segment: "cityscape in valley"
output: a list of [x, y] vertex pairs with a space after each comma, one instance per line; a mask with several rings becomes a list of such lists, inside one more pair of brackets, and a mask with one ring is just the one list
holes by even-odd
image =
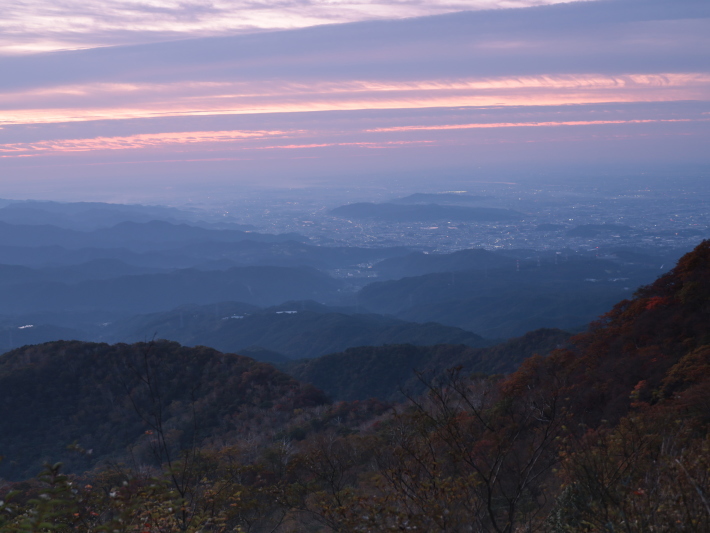
[[[568, 182], [557, 180], [522, 181], [517, 183], [469, 183], [470, 190], [415, 193], [399, 196], [394, 192], [340, 191], [340, 198], [321, 199], [318, 190], [282, 192], [280, 199], [275, 192], [260, 201], [252, 199], [222, 209], [223, 220], [251, 224], [263, 231], [281, 233], [296, 232], [308, 237], [316, 244], [373, 247], [402, 246], [433, 253], [449, 253], [468, 248], [483, 248], [489, 250], [531, 249], [539, 252], [554, 250], [592, 251], [595, 247], [626, 246], [659, 250], [692, 246], [705, 236], [709, 221], [706, 207], [710, 191], [701, 177], [694, 179], [683, 176], [649, 179], [627, 177], [621, 184], [596, 179], [591, 186], [586, 179], [571, 176]], [[362, 197], [360, 210], [347, 212], [339, 203], [349, 196]], [[370, 203], [383, 204], [392, 210], [377, 213], [364, 211]], [[439, 213], [431, 209], [431, 204], [444, 207]]]
[[0, 533], [336, 533], [412, 531], [439, 533], [710, 532], [710, 5], [704, 0], [524, 0], [199, 2], [38, 2], [4, 4], [0, 25], [0, 127]]

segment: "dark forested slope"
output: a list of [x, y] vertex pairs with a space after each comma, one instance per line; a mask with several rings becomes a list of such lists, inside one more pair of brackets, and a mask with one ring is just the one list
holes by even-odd
[[478, 348], [463, 345], [443, 344], [431, 346], [415, 346], [411, 344], [399, 344], [383, 346], [361, 346], [309, 360], [285, 363], [280, 366], [284, 371], [300, 381], [313, 384], [336, 400], [362, 400], [373, 398], [391, 401], [403, 401], [405, 397], [402, 392], [416, 396], [424, 392], [426, 386], [414, 373], [419, 371], [424, 379], [429, 380], [441, 377], [447, 369], [458, 367], [465, 373], [507, 374], [516, 370], [525, 359], [535, 354], [546, 355], [551, 351], [566, 345], [570, 335], [560, 330], [538, 330], [495, 346]]
[[[7, 458], [0, 466], [0, 477], [14, 478], [35, 475], [45, 461], [63, 460], [70, 469], [86, 468], [110, 458], [126, 461], [132, 454], [135, 460], [151, 462], [150, 433], [161, 430], [170, 435], [170, 445], [176, 449], [185, 448], [196, 438], [199, 443], [209, 437], [226, 436], [233, 432], [253, 430], [258, 421], [251, 413], [260, 411], [260, 420], [279, 413], [289, 413], [296, 408], [324, 403], [324, 396], [314, 389], [302, 385], [273, 367], [242, 356], [221, 353], [209, 348], [185, 348], [176, 343], [164, 342], [114, 345], [62, 341], [21, 348], [0, 356], [0, 454]], [[74, 443], [87, 452], [70, 454], [66, 448]]]

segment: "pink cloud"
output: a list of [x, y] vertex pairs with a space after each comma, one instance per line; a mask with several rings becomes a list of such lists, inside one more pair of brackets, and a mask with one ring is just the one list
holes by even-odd
[[197, 131], [193, 132], [162, 133], [154, 134], [140, 134], [129, 136], [39, 141], [30, 143], [16, 143], [0, 144], [0, 152], [11, 152], [19, 155], [28, 152], [49, 152], [58, 153], [140, 149], [180, 145], [190, 145], [200, 143], [222, 143], [256, 139], [261, 139], [279, 137], [283, 138], [298, 132], [272, 131]]
[[407, 126], [401, 126], [369, 129], [368, 132], [401, 132], [420, 131], [443, 130], [479, 129], [498, 128], [525, 127], [548, 127], [573, 126], [636, 124], [659, 123], [705, 122], [710, 121], [710, 119], [632, 119], [628, 120], [599, 120], [577, 121], [558, 121], [536, 122], [521, 122], [462, 124]]
[[662, 102], [691, 100], [710, 101], [710, 75], [697, 73], [606, 75], [601, 74], [512, 77], [476, 79], [393, 81], [356, 80], [340, 82], [290, 83], [284, 82], [199, 82], [183, 84], [96, 84], [65, 86], [18, 93], [0, 93], [0, 124], [37, 124], [149, 118], [358, 110], [415, 109], [443, 107], [538, 106], [605, 103]]

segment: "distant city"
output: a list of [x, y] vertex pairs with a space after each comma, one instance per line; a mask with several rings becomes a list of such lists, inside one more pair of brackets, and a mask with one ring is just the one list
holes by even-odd
[[[659, 185], [655, 187], [630, 183], [588, 186], [571, 184], [546, 186], [508, 183], [473, 185], [466, 190], [398, 196], [377, 191], [371, 195], [377, 203], [459, 206], [510, 210], [520, 215], [518, 219], [493, 221], [466, 221], [456, 218], [420, 220], [402, 220], [378, 218], [349, 218], [331, 212], [343, 203], [348, 191], [343, 191], [335, 198], [314, 190], [292, 190], [252, 196], [230, 206], [216, 209], [213, 215], [221, 214], [223, 220], [251, 225], [258, 231], [273, 233], [299, 233], [320, 246], [392, 247], [402, 246], [426, 253], [439, 254], [474, 248], [493, 250], [528, 250], [532, 259], [541, 253], [560, 252], [609, 256], [617, 249], [646, 250], [656, 256], [674, 250], [688, 250], [710, 235], [710, 192], [694, 180], [688, 188]], [[368, 265], [357, 271], [332, 271], [334, 276], [375, 275], [367, 272]], [[356, 202], [364, 202], [368, 197], [367, 191], [353, 190]]]

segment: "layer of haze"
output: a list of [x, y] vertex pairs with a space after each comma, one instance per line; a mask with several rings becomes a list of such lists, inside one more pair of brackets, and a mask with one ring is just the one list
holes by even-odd
[[[550, 2], [394, 3], [337, 4], [284, 4], [271, 25], [255, 23], [249, 32], [232, 24], [220, 9], [200, 11], [198, 4], [179, 4], [145, 17], [145, 25], [124, 24], [127, 33], [113, 31], [129, 3], [119, 3], [99, 21], [95, 4], [61, 5], [89, 21], [83, 31], [72, 31], [70, 16], [55, 30], [76, 36], [75, 49], [100, 44], [100, 48], [0, 56], [0, 91], [0, 173], [5, 197], [109, 199], [120, 191], [132, 190], [132, 199], [243, 186], [297, 186], [340, 183], [392, 174], [401, 176], [479, 168], [540, 169], [570, 165], [638, 168], [680, 164], [707, 165], [710, 134], [710, 3], [698, 0], [603, 0], [539, 6], [452, 12], [464, 8], [523, 6]], [[159, 22], [183, 35], [235, 32], [242, 34], [108, 47], [113, 42], [157, 41], [162, 38]], [[12, 26], [26, 37], [33, 33], [64, 42], [19, 8], [13, 11], [25, 23]], [[183, 26], [174, 22], [172, 8], [195, 11]], [[278, 31], [256, 31], [296, 26], [304, 28]], [[402, 17], [443, 12], [448, 14], [411, 18]], [[310, 26], [329, 19], [338, 24]], [[252, 4], [238, 9], [259, 11]]]

